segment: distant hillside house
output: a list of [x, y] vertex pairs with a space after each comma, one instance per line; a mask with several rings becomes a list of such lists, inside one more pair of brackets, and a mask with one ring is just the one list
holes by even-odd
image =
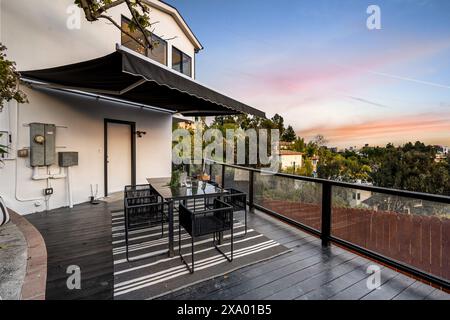
[[437, 145], [433, 146], [436, 148], [438, 154], [442, 154], [446, 155], [449, 154], [449, 147], [447, 146]]
[[280, 150], [280, 156], [281, 170], [294, 167], [299, 168], [303, 166], [303, 154], [304, 153], [287, 150]]

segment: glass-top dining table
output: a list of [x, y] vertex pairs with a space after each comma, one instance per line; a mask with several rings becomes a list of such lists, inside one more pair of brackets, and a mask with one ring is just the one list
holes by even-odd
[[193, 182], [190, 187], [185, 186], [173, 187], [169, 186], [171, 178], [169, 177], [162, 178], [149, 178], [147, 181], [157, 194], [163, 198], [168, 204], [169, 232], [169, 242], [168, 251], [169, 257], [174, 257], [174, 202], [210, 197], [221, 197], [229, 193], [224, 189], [203, 181]]

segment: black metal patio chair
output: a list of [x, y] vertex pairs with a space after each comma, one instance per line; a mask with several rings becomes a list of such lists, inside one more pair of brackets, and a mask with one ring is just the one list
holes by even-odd
[[[183, 263], [185, 264], [190, 273], [194, 273], [195, 264], [194, 259], [194, 250], [195, 238], [203, 236], [213, 234], [213, 245], [230, 263], [233, 259], [233, 207], [220, 200], [214, 199], [213, 203], [209, 204], [205, 200], [205, 208], [196, 211], [194, 208], [189, 208], [184, 204], [180, 202], [179, 211], [179, 254]], [[191, 237], [191, 268], [184, 258], [181, 251], [181, 228], [182, 226]], [[226, 231], [231, 231], [230, 244], [231, 249], [230, 256], [227, 256], [218, 246], [216, 242], [216, 235]]]
[[140, 185], [133, 185], [125, 186], [124, 193], [124, 199], [139, 198], [143, 198], [147, 197], [154, 196], [162, 200], [161, 198], [151, 186], [151, 185], [147, 184], [144, 184]]
[[233, 188], [226, 188], [227, 194], [223, 196], [223, 201], [228, 204], [232, 206], [234, 212], [244, 211], [245, 217], [245, 231], [243, 235], [242, 236], [238, 236], [235, 238], [239, 238], [244, 237], [247, 235], [247, 194], [243, 192]]
[[[136, 193], [136, 188], [130, 186], [129, 190], [125, 192], [126, 198], [124, 199], [125, 231], [125, 236], [126, 258], [128, 262], [140, 260], [142, 259], [130, 259], [129, 254], [129, 232], [153, 227], [161, 224], [161, 238], [164, 237], [164, 223], [167, 222], [168, 218], [166, 214], [167, 203], [163, 201], [160, 197], [150, 192], [150, 189], [138, 188], [140, 190]], [[151, 257], [148, 254], [145, 258]]]

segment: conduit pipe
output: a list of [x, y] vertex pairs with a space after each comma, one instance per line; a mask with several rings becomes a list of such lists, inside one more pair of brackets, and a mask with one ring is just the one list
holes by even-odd
[[69, 208], [73, 209], [73, 198], [72, 194], [71, 177], [71, 172], [70, 167], [67, 167], [67, 179], [66, 177], [68, 191], [69, 203]]
[[[19, 196], [18, 187], [18, 175], [19, 159], [16, 154], [14, 159], [15, 161], [15, 199], [19, 202], [24, 202], [41, 201], [45, 201], [45, 198], [41, 196], [42, 197], [27, 198], [23, 198]], [[19, 129], [20, 125], [19, 112], [19, 103], [15, 102], [16, 116], [15, 141], [14, 140], [15, 145], [15, 150], [13, 151], [17, 152], [18, 148], [19, 138]], [[11, 104], [8, 106], [11, 107]]]

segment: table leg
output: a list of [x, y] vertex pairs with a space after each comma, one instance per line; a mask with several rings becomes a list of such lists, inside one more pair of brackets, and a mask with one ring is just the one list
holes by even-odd
[[174, 205], [173, 201], [169, 201], [168, 204], [169, 225], [169, 257], [173, 257], [174, 255]]

